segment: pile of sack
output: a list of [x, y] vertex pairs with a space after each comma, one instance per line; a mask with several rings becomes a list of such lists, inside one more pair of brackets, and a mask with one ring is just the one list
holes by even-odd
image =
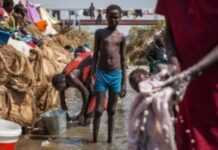
[[161, 22], [163, 21], [160, 21], [155, 25], [143, 27], [132, 27], [129, 32], [127, 46], [127, 50], [126, 48], [128, 61], [130, 64], [137, 65], [147, 65], [149, 62], [148, 58], [151, 52], [155, 49], [153, 46], [153, 42], [155, 39], [157, 34], [164, 29], [164, 23]]
[[[81, 45], [81, 41], [75, 38], [71, 35], [71, 38], [68, 38], [70, 35], [66, 36], [63, 34], [59, 34], [53, 27], [54, 23], [56, 23], [48, 14], [45, 9], [35, 5], [26, 0], [3, 0], [0, 4], [0, 20], [0, 117], [9, 120], [16, 122], [23, 126], [32, 126], [40, 114], [59, 105], [59, 97], [57, 91], [52, 87], [51, 82], [53, 76], [58, 73], [62, 72], [67, 63], [69, 63], [73, 58], [72, 54], [63, 48], [67, 45], [74, 47]], [[77, 33], [81, 34], [78, 30]]]

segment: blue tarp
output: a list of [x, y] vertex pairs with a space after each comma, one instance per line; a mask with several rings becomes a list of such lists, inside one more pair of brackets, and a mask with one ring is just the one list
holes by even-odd
[[8, 41], [11, 35], [11, 33], [9, 32], [4, 31], [0, 30], [0, 45], [4, 45], [8, 43]]

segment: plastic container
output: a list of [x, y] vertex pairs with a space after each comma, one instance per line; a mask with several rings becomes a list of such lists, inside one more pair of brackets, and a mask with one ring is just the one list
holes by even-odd
[[21, 126], [13, 122], [1, 119], [0, 120], [0, 150], [15, 150], [16, 148], [16, 142], [18, 141], [19, 137], [21, 134], [22, 133]]
[[10, 33], [2, 30], [0, 30], [0, 45], [3, 45], [7, 44], [9, 39], [11, 35]]
[[52, 110], [45, 113], [41, 115], [43, 121], [49, 133], [49, 134], [56, 135], [62, 134], [62, 133], [66, 131], [67, 126], [66, 113], [64, 110], [58, 109], [56, 110]]

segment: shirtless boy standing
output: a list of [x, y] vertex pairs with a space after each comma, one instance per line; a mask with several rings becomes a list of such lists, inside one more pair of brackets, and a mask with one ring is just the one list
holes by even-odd
[[120, 7], [116, 5], [110, 5], [106, 10], [106, 16], [108, 24], [107, 28], [97, 30], [95, 34], [95, 46], [93, 72], [96, 76], [95, 88], [97, 100], [95, 113], [93, 125], [93, 138], [94, 142], [97, 142], [99, 126], [100, 126], [100, 119], [102, 115], [104, 109], [103, 108], [105, 96], [107, 91], [109, 91], [109, 102], [107, 110], [108, 114], [108, 143], [112, 143], [112, 137], [114, 122], [114, 117], [118, 96], [124, 97], [126, 94], [126, 88], [125, 53], [124, 48], [125, 50], [125, 40], [124, 35], [117, 30], [117, 27], [121, 18], [122, 11]]

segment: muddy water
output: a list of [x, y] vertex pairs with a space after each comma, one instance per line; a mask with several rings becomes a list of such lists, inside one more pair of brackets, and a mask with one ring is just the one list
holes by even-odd
[[[17, 150], [127, 150], [127, 116], [129, 108], [129, 106], [135, 94], [129, 87], [127, 96], [123, 99], [119, 101], [117, 109], [115, 126], [114, 133], [114, 137], [113, 144], [107, 144], [107, 115], [108, 114], [104, 113], [101, 123], [101, 127], [99, 133], [99, 141], [96, 145], [91, 142], [92, 140], [92, 125], [91, 125], [87, 127], [76, 126], [75, 124], [70, 124], [66, 132], [58, 137], [47, 139], [37, 139], [39, 140], [34, 139], [30, 139], [28, 135], [24, 136], [19, 142], [17, 145]], [[75, 98], [74, 101], [68, 100], [68, 103], [72, 106], [71, 109], [71, 114], [75, 113], [79, 110], [80, 104], [79, 100]]]

